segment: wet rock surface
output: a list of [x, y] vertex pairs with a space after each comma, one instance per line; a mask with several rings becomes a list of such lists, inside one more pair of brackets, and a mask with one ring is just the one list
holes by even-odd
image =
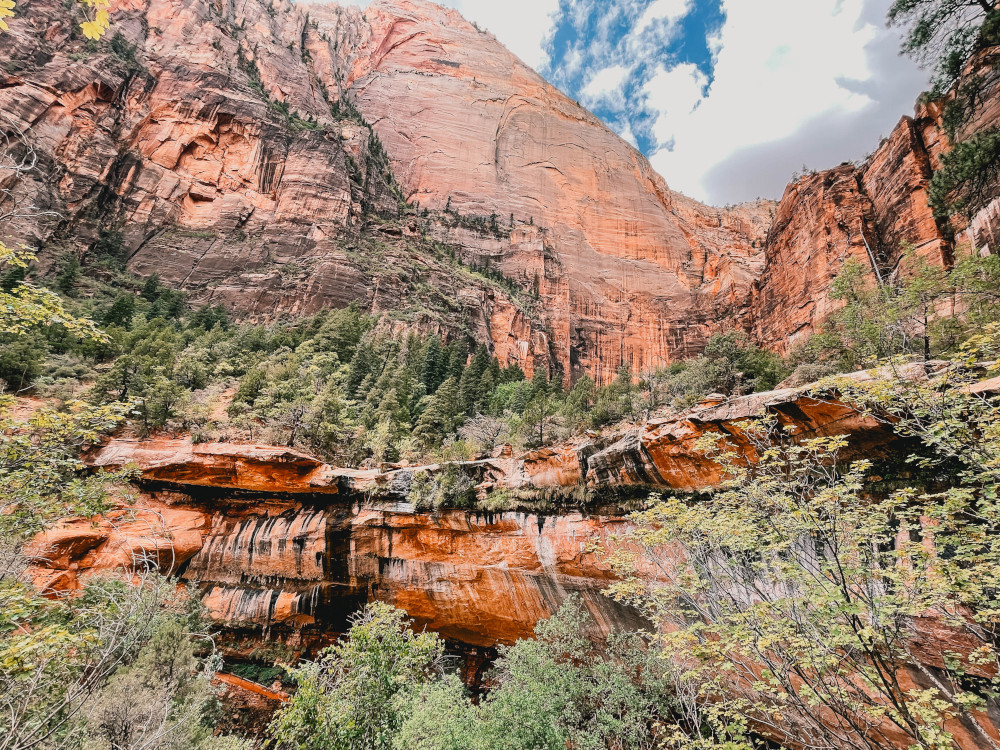
[[[609, 569], [592, 546], [625, 529], [627, 521], [622, 510], [578, 510], [567, 504], [543, 514], [536, 511], [418, 510], [405, 501], [414, 475], [443, 471], [442, 465], [363, 470], [339, 469], [298, 451], [273, 446], [221, 443], [192, 444], [189, 439], [154, 438], [143, 441], [114, 439], [85, 456], [92, 468], [137, 467], [140, 498], [135, 507], [124, 506], [102, 519], [65, 519], [33, 542], [37, 583], [48, 590], [71, 590], [94, 571], [126, 569], [150, 559], [199, 587], [211, 615], [235, 630], [279, 633], [294, 643], [314, 643], [343, 628], [347, 618], [361, 603], [378, 598], [404, 608], [416, 621], [455, 641], [484, 649], [529, 635], [536, 622], [552, 614], [570, 593], [579, 593], [602, 629], [642, 624], [637, 613], [606, 598], [601, 592], [612, 579]], [[658, 490], [690, 492], [718, 483], [720, 468], [696, 448], [696, 441], [709, 431], [721, 433], [751, 461], [754, 449], [740, 428], [746, 418], [769, 414], [802, 437], [850, 434], [849, 455], [891, 455], [895, 440], [890, 426], [862, 416], [834, 399], [822, 399], [805, 389], [787, 389], [710, 403], [676, 416], [656, 418], [602, 437], [581, 438], [543, 449], [455, 464], [475, 482], [482, 497], [499, 488], [529, 498], [589, 486], [591, 493]]]

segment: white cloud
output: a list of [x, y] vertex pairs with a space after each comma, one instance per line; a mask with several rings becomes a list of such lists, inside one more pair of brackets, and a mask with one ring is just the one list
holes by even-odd
[[677, 65], [669, 69], [659, 66], [654, 76], [643, 86], [643, 92], [651, 101], [655, 102], [660, 113], [652, 131], [660, 144], [667, 144], [674, 140], [676, 129], [673, 124], [691, 115], [701, 102], [708, 79], [694, 64], [687, 63]]
[[558, 9], [558, 0], [505, 0], [501, 2], [494, 0], [448, 0], [442, 4], [454, 6], [468, 19], [491, 31], [507, 48], [536, 70], [541, 68], [548, 59], [543, 45], [552, 25], [552, 16]]
[[591, 77], [588, 83], [581, 91], [582, 100], [589, 106], [603, 99], [616, 102], [623, 101], [623, 84], [631, 70], [621, 65], [613, 65], [599, 71]]
[[[706, 40], [716, 66], [710, 89], [703, 73], [689, 63], [674, 63], [664, 54], [682, 30], [681, 19], [699, 4], [693, 0], [567, 0], [562, 6], [561, 25], [582, 32], [551, 64], [545, 48], [555, 30], [554, 16], [560, 12], [560, 0], [438, 0], [490, 31], [514, 53], [592, 108], [603, 110], [613, 127], [627, 140], [647, 142], [650, 131], [661, 147], [650, 160], [673, 188], [703, 200], [719, 203], [749, 199], [755, 196], [778, 197], [792, 172], [806, 164], [817, 169], [862, 156], [907, 113], [927, 78], [910, 60], [898, 56], [899, 35], [883, 27], [890, 0], [722, 0], [727, 21]], [[623, 90], [636, 75], [646, 76], [637, 101], [626, 101]], [[653, 125], [629, 115], [635, 109], [654, 114]], [[625, 39], [617, 37], [616, 18], [631, 27]], [[339, 0], [367, 6], [371, 0]]]
[[638, 148], [637, 140], [632, 131], [630, 124], [626, 121], [622, 126], [619, 132], [620, 137], [629, 143], [634, 147]]
[[664, 20], [668, 23], [673, 23], [686, 15], [690, 7], [691, 0], [654, 0], [644, 11], [637, 21], [633, 30], [633, 34], [640, 34], [644, 31], [656, 20]]
[[[863, 113], [875, 102], [863, 91], [874, 75], [866, 48], [882, 31], [867, 19], [864, 0], [724, 0], [727, 19], [713, 50], [718, 49], [715, 79], [707, 94], [691, 99], [700, 82], [696, 70], [689, 64], [660, 69], [645, 88], [650, 107], [658, 113], [653, 130], [660, 144], [671, 144], [673, 149], [661, 148], [650, 160], [672, 187], [702, 200], [717, 197], [706, 185], [706, 176], [740, 151], [791, 137], [806, 124], [826, 115], [843, 121], [846, 116]], [[791, 157], [796, 166], [809, 158], [803, 155]]]

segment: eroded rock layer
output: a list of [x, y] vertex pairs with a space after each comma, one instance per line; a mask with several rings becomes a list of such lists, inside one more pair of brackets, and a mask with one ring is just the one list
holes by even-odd
[[[100, 570], [126, 569], [159, 553], [163, 568], [200, 587], [208, 614], [231, 629], [272, 632], [304, 646], [343, 631], [348, 616], [367, 600], [383, 600], [405, 609], [415, 621], [466, 645], [489, 647], [529, 636], [536, 622], [551, 615], [571, 592], [579, 594], [603, 631], [641, 625], [639, 614], [606, 598], [600, 591], [611, 581], [609, 569], [591, 549], [591, 544], [621, 528], [623, 518], [569, 514], [553, 518], [514, 512], [484, 514], [453, 510], [424, 515], [400, 504], [292, 503], [279, 496], [257, 499], [145, 491], [134, 508], [123, 508], [104, 518], [63, 521], [40, 536], [30, 548], [36, 562], [35, 580], [43, 590], [73, 590], [84, 576]], [[177, 548], [168, 556], [163, 550], [173, 537]]]
[[[573, 509], [548, 517], [531, 512], [417, 511], [405, 501], [414, 475], [441, 471], [440, 465], [362, 471], [339, 469], [287, 448], [158, 438], [142, 441], [115, 439], [85, 457], [93, 468], [137, 467], [142, 494], [136, 506], [120, 508], [100, 519], [68, 519], [42, 533], [32, 546], [38, 584], [44, 589], [74, 589], [83, 575], [153, 562], [200, 586], [210, 614], [233, 629], [280, 629], [293, 640], [337, 632], [360, 603], [373, 599], [389, 601], [448, 638], [481, 648], [527, 636], [537, 621], [553, 613], [569, 593], [579, 592], [602, 629], [638, 623], [637, 614], [600, 594], [611, 579], [607, 565], [595, 554], [591, 545], [622, 530], [626, 520], [619, 513], [586, 515]], [[802, 389], [787, 389], [705, 405], [675, 417], [656, 419], [601, 439], [581, 439], [524, 454], [457, 464], [476, 482], [482, 495], [498, 488], [523, 493], [571, 490], [586, 483], [595, 491], [628, 487], [691, 491], [719, 482], [719, 468], [694, 445], [707, 432], [721, 432], [752, 461], [754, 450], [741, 431], [743, 420], [768, 413], [802, 437], [850, 433], [850, 452], [873, 458], [893, 452], [892, 429], [832, 399], [823, 399]]]
[[[800, 439], [847, 434], [853, 439], [841, 456], [889, 457], [899, 444], [890, 424], [863, 415], [830, 395], [821, 395], [808, 387], [783, 389], [705, 403], [680, 414], [653, 416], [640, 425], [628, 426], [592, 438], [582, 437], [517, 455], [505, 455], [449, 464], [462, 470], [475, 484], [481, 497], [496, 489], [530, 492], [555, 489], [571, 490], [585, 484], [595, 491], [634, 487], [689, 492], [706, 489], [720, 482], [719, 466], [696, 447], [706, 433], [719, 433], [736, 449], [752, 461], [755, 447], [742, 428], [746, 420], [769, 415]], [[347, 469], [330, 466], [300, 452], [278, 447], [221, 443], [192, 444], [189, 438], [144, 440], [116, 439], [86, 455], [89, 465], [100, 468], [139, 467], [144, 483], [171, 488], [213, 488], [293, 495], [342, 493], [349, 497], [377, 496], [396, 501], [406, 500], [414, 476], [442, 472], [447, 465], [399, 466], [385, 465], [380, 469]], [[923, 365], [910, 367], [915, 378], [924, 375]], [[855, 378], [872, 377], [867, 373], [856, 373]]]

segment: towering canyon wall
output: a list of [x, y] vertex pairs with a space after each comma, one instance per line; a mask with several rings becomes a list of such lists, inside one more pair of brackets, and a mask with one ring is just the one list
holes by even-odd
[[139, 276], [158, 274], [164, 283], [187, 290], [193, 302], [223, 303], [241, 317], [255, 319], [312, 313], [324, 307], [356, 302], [373, 311], [390, 311], [409, 326], [489, 343], [503, 362], [519, 362], [527, 371], [551, 365], [547, 327], [530, 298], [459, 267], [451, 255], [429, 238], [412, 210], [404, 212], [383, 151], [356, 113], [337, 105], [315, 74], [307, 46], [320, 38], [304, 12], [281, 3], [140, 2], [119, 7], [109, 38], [97, 46], [81, 38], [73, 11], [55, 0], [39, 0], [0, 39], [0, 108], [6, 153], [36, 165], [22, 175], [3, 171], [2, 184], [26, 216], [3, 229], [7, 239], [40, 248], [41, 268], [57, 266], [70, 254], [94, 260], [103, 253], [118, 254]]
[[[501, 360], [609, 381], [623, 363], [644, 371], [699, 352], [709, 334], [726, 326], [743, 326], [765, 345], [786, 351], [807, 338], [836, 306], [827, 297], [832, 279], [849, 256], [891, 275], [906, 242], [934, 262], [948, 262], [953, 249], [927, 209], [927, 183], [948, 144], [939, 127], [939, 107], [927, 106], [903, 120], [867, 161], [807, 176], [789, 186], [779, 204], [760, 202], [727, 209], [709, 208], [672, 191], [639, 153], [457, 13], [426, 2], [378, 0], [366, 8], [218, 0], [132, 0], [119, 2], [110, 38], [95, 47], [81, 39], [71, 10], [55, 0], [36, 0], [0, 39], [0, 107], [13, 152], [33, 147], [38, 164], [22, 179], [6, 173], [2, 182], [31, 214], [10, 230], [12, 238], [41, 248], [43, 269], [66, 255], [119, 251], [138, 275], [156, 274], [201, 302], [223, 303], [241, 317], [259, 319], [357, 302], [373, 312], [391, 311], [401, 324], [487, 342]], [[972, 221], [972, 237], [983, 247], [996, 235], [998, 208], [993, 204]], [[991, 93], [974, 129], [996, 124], [999, 97]], [[468, 271], [469, 266], [502, 272], [521, 292]]]
[[[641, 154], [507, 51], [492, 35], [478, 30], [456, 13], [425, 2], [389, 1], [358, 10], [317, 7], [311, 15], [338, 43], [344, 77], [339, 83], [381, 135], [408, 197], [437, 210], [448, 206], [463, 214], [498, 215], [502, 222], [531, 223], [544, 227], [543, 241], [556, 260], [551, 274], [541, 277], [541, 292], [554, 322], [568, 324], [568, 338], [558, 340], [559, 359], [606, 381], [622, 363], [644, 371], [699, 351], [712, 327], [727, 309], [741, 306], [760, 266], [762, 242], [770, 216], [770, 204], [749, 204], [734, 210], [712, 209], [671, 191]], [[514, 242], [499, 255], [499, 269], [523, 283], [532, 284], [534, 268], [526, 267]]]
[[[640, 154], [461, 17], [428, 4], [377, 4], [367, 9], [251, 3], [147, 0], [120, 7], [114, 19], [115, 48], [105, 41], [96, 52], [79, 39], [71, 12], [52, 0], [41, 0], [0, 39], [3, 76], [0, 104], [9, 115], [8, 132], [22, 131], [41, 157], [39, 168], [15, 189], [23, 201], [57, 213], [58, 219], [22, 221], [16, 233], [40, 247], [51, 262], [67, 251], [82, 256], [119, 232], [131, 270], [189, 290], [197, 301], [221, 302], [247, 317], [302, 313], [358, 300], [376, 310], [417, 310], [431, 306], [413, 292], [421, 281], [462, 304], [449, 320], [470, 319], [469, 334], [492, 342], [501, 358], [526, 365], [559, 363], [564, 371], [610, 379], [622, 363], [645, 370], [697, 352], [717, 320], [743, 307], [761, 264], [770, 204], [748, 205], [733, 211], [714, 210], [671, 192]], [[385, 145], [405, 198], [452, 214], [409, 214], [388, 235], [369, 225], [370, 214], [391, 215], [398, 206], [367, 128], [353, 121], [348, 101], [354, 102]], [[472, 283], [425, 248], [434, 241], [450, 242], [467, 263], [503, 272], [537, 301], [533, 305]], [[477, 225], [471, 217], [495, 217]]]
[[[852, 257], [869, 270], [872, 279], [890, 280], [901, 271], [901, 262], [908, 249], [930, 264], [949, 268], [957, 252], [1000, 253], [1000, 199], [993, 200], [968, 221], [963, 216], [953, 217], [951, 227], [935, 219], [929, 204], [930, 180], [942, 164], [941, 158], [952, 146], [941, 121], [946, 101], [918, 102], [914, 116], [903, 116], [888, 138], [883, 139], [865, 161], [807, 175], [789, 184], [778, 206], [765, 243], [765, 261], [747, 309], [747, 326], [759, 343], [785, 353], [809, 339], [839, 304], [828, 296], [832, 282], [846, 260]], [[964, 140], [973, 134], [1000, 126], [1000, 73], [974, 59], [966, 73], [967, 78], [983, 75], [984, 85], [975, 117], [956, 133], [956, 140]], [[989, 60], [992, 50], [983, 54]]]
[[936, 221], [928, 204], [928, 189], [933, 170], [927, 139], [938, 148], [942, 140], [935, 117], [927, 115], [918, 119], [904, 117], [868, 160], [859, 166], [849, 164], [804, 176], [787, 187], [768, 233], [763, 272], [755, 284], [747, 315], [755, 339], [766, 346], [787, 353], [820, 327], [839, 304], [828, 296], [834, 279], [848, 258], [858, 261], [873, 275], [887, 280], [897, 273], [906, 248], [911, 248], [929, 263], [944, 266], [951, 262], [952, 244]]

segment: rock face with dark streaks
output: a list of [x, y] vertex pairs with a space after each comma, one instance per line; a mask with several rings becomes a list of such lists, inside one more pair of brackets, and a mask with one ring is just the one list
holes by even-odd
[[[606, 560], [595, 552], [595, 543], [614, 549], [631, 520], [619, 510], [588, 514], [570, 508], [546, 516], [533, 512], [448, 509], [421, 511], [405, 501], [414, 473], [441, 471], [440, 465], [366, 471], [337, 469], [289, 449], [251, 444], [192, 444], [187, 440], [152, 439], [147, 441], [112, 440], [85, 457], [92, 467], [136, 466], [138, 500], [95, 518], [64, 519], [35, 538], [28, 547], [35, 584], [45, 593], [74, 591], [91, 574], [130, 570], [153, 563], [199, 590], [207, 612], [232, 635], [250, 642], [278, 639], [303, 653], [314, 652], [346, 629], [350, 615], [368, 601], [386, 601], [406, 611], [418, 626], [434, 630], [468, 654], [466, 674], [472, 682], [494, 647], [530, 636], [537, 621], [551, 616], [571, 593], [578, 595], [602, 632], [648, 626], [639, 613], [602, 593], [614, 579]], [[595, 492], [631, 487], [687, 492], [714, 486], [721, 480], [719, 469], [696, 446], [709, 431], [721, 434], [749, 461], [755, 460], [754, 443], [743, 433], [746, 419], [767, 414], [800, 438], [845, 435], [848, 441], [840, 457], [897, 458], [906, 452], [889, 425], [859, 413], [834, 397], [805, 389], [784, 389], [745, 397], [709, 401], [680, 415], [652, 419], [603, 438], [582, 438], [528, 453], [461, 463], [457, 467], [479, 481], [479, 490], [556, 491], [587, 483]], [[974, 646], [940, 619], [915, 618], [909, 644], [922, 665], [900, 668], [897, 678], [909, 688], [928, 687], [926, 667], [943, 668], [941, 643], [960, 653]], [[642, 558], [643, 574], [653, 580], [676, 563], [683, 551], [668, 542], [658, 551], [660, 568]], [[978, 745], [957, 720], [952, 728], [964, 748]], [[997, 392], [1000, 377], [971, 386], [977, 392]], [[924, 363], [902, 372], [907, 377], [927, 377]], [[787, 730], [795, 735], [795, 716], [785, 716]], [[888, 727], [887, 738], [905, 745]]]
[[470, 646], [489, 647], [529, 636], [536, 622], [552, 615], [569, 594], [578, 592], [602, 629], [637, 627], [642, 622], [637, 613], [608, 599], [600, 592], [611, 580], [610, 568], [591, 550], [591, 543], [622, 528], [623, 518], [570, 514], [550, 518], [517, 512], [485, 514], [453, 510], [426, 515], [401, 504], [360, 505], [337, 499], [294, 501], [277, 493], [252, 499], [179, 492], [144, 491], [135, 507], [113, 511], [105, 518], [64, 520], [41, 535], [32, 544], [35, 583], [45, 591], [71, 591], [93, 572], [127, 569], [157, 553], [162, 567], [199, 586], [209, 615], [232, 630], [273, 633], [308, 648], [344, 630], [348, 616], [367, 600], [378, 599], [403, 608], [419, 624]]
[[[66, 519], [43, 533], [32, 544], [37, 584], [48, 590], [72, 590], [93, 571], [123, 569], [150, 559], [200, 586], [208, 612], [234, 630], [275, 629], [307, 645], [341, 628], [360, 603], [373, 599], [390, 601], [444, 636], [479, 648], [528, 636], [536, 622], [552, 614], [569, 593], [578, 592], [603, 629], [638, 624], [637, 614], [600, 594], [611, 579], [608, 566], [594, 553], [591, 544], [625, 528], [621, 514], [585, 515], [575, 509], [547, 517], [533, 512], [417, 511], [405, 501], [415, 474], [443, 470], [441, 465], [363, 471], [334, 468], [296, 450], [255, 444], [193, 443], [188, 439], [154, 438], [142, 441], [115, 439], [85, 455], [92, 468], [137, 467], [141, 494], [136, 507], [123, 506], [98, 519]], [[895, 449], [892, 429], [832, 399], [820, 399], [801, 390], [787, 389], [708, 404], [674, 417], [654, 419], [603, 438], [582, 438], [520, 455], [466, 462], [456, 465], [477, 483], [480, 494], [502, 489], [523, 493], [571, 490], [586, 482], [596, 492], [630, 487], [684, 492], [703, 489], [720, 481], [719, 468], [694, 445], [707, 432], [722, 433], [752, 461], [754, 451], [739, 427], [745, 419], [768, 413], [803, 437], [850, 434], [850, 448], [843, 453], [876, 458]]]

